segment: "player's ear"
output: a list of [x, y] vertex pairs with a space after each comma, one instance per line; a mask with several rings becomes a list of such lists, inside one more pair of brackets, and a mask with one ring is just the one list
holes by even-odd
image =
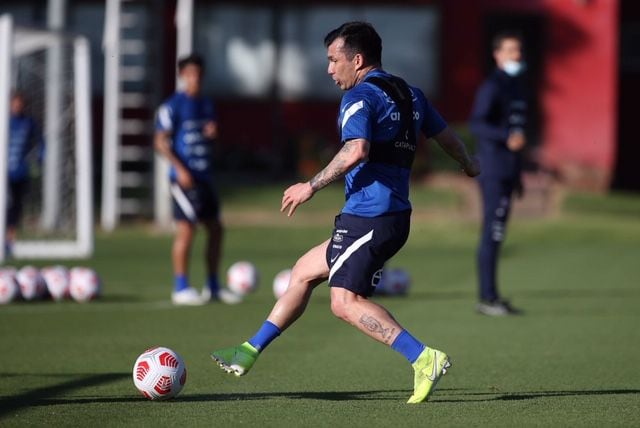
[[361, 53], [356, 53], [353, 59], [355, 67], [357, 70], [363, 67], [364, 65], [364, 59]]

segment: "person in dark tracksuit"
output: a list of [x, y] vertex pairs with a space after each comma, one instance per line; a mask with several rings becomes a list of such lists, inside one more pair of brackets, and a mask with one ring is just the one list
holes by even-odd
[[482, 173], [477, 177], [483, 201], [483, 217], [481, 237], [477, 254], [479, 289], [479, 302], [476, 308], [479, 313], [492, 316], [511, 315], [519, 312], [499, 295], [496, 279], [499, 251], [504, 238], [511, 207], [512, 193], [521, 196], [523, 191], [521, 179], [522, 159], [522, 150], [526, 144], [525, 129], [527, 122], [527, 107], [521, 76], [523, 70], [521, 37], [517, 33], [506, 32], [497, 35], [493, 41], [493, 55], [497, 67], [478, 89], [470, 118], [470, 129], [477, 142], [477, 155], [480, 162]]

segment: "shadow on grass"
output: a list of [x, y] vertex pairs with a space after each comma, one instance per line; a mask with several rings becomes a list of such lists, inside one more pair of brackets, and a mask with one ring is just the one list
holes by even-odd
[[435, 396], [433, 402], [446, 403], [482, 402], [503, 401], [511, 401], [528, 400], [555, 397], [569, 397], [592, 396], [617, 395], [636, 395], [640, 394], [640, 389], [607, 389], [602, 390], [570, 390], [548, 391], [514, 392], [498, 393], [500, 392], [474, 392], [454, 393], [451, 395], [457, 395], [465, 398], [453, 399], [446, 398], [440, 399], [438, 398], [445, 394], [439, 394]]
[[[401, 402], [406, 401], [411, 392], [407, 390], [370, 390], [368, 391], [335, 391], [265, 392], [213, 394], [185, 394], [169, 401], [177, 405], [184, 403], [213, 402], [240, 402], [245, 401], [286, 399], [295, 400], [344, 401], [392, 401]], [[441, 403], [469, 403], [532, 400], [553, 397], [567, 397], [621, 395], [635, 395], [640, 394], [639, 389], [582, 390], [538, 391], [526, 392], [472, 392], [464, 389], [442, 388], [437, 391], [430, 402], [434, 404]], [[9, 411], [28, 406], [73, 405], [104, 403], [145, 403], [146, 399], [138, 395], [94, 397], [54, 397], [57, 388], [61, 392], [66, 391], [70, 387], [66, 384], [59, 387], [46, 388], [35, 393], [24, 394], [20, 397], [15, 397], [12, 401], [21, 403], [19, 405], [7, 406], [6, 400], [0, 401], [3, 410], [0, 415]], [[113, 374], [111, 379], [104, 379], [105, 375], [100, 375], [103, 379], [96, 383], [97, 379], [88, 379], [92, 384], [121, 379], [122, 374]], [[84, 384], [78, 386], [90, 386], [84, 378]]]
[[[95, 374], [67, 375], [75, 378], [58, 384], [30, 390], [23, 393], [11, 396], [0, 398], [0, 418], [23, 408], [45, 404], [55, 396], [68, 393], [74, 390], [100, 385], [117, 381], [131, 377], [131, 373], [105, 373], [101, 374]], [[9, 376], [14, 374], [0, 373], [0, 377]]]

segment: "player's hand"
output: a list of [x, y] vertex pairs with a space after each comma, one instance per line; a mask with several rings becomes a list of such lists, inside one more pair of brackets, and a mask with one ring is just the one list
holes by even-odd
[[521, 131], [515, 131], [510, 134], [507, 141], [507, 146], [512, 152], [517, 152], [523, 149], [526, 144], [526, 138], [525, 134]]
[[177, 169], [177, 181], [181, 188], [182, 188], [186, 190], [191, 189], [194, 185], [194, 181], [192, 176], [188, 170], [184, 168], [181, 168]]
[[314, 192], [309, 182], [299, 183], [291, 186], [284, 191], [280, 213], [288, 209], [287, 216], [292, 216], [298, 206], [309, 200], [313, 196]]
[[213, 139], [217, 137], [217, 126], [215, 122], [211, 121], [210, 121], [206, 123], [205, 124], [202, 131], [203, 136], [208, 139]]
[[462, 165], [462, 168], [466, 175], [470, 177], [474, 177], [479, 175], [481, 171], [480, 168], [479, 162], [476, 157], [471, 157], [466, 163]]

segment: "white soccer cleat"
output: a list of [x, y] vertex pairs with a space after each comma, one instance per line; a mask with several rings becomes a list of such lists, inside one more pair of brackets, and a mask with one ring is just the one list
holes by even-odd
[[229, 290], [224, 288], [220, 288], [216, 296], [213, 296], [209, 288], [205, 286], [202, 291], [201, 295], [201, 299], [205, 302], [212, 302], [219, 301], [229, 305], [233, 305], [241, 303], [243, 301], [243, 297]]
[[195, 288], [190, 287], [180, 291], [173, 291], [171, 298], [173, 305], [190, 306], [198, 306], [202, 305], [206, 303], [202, 298]]

